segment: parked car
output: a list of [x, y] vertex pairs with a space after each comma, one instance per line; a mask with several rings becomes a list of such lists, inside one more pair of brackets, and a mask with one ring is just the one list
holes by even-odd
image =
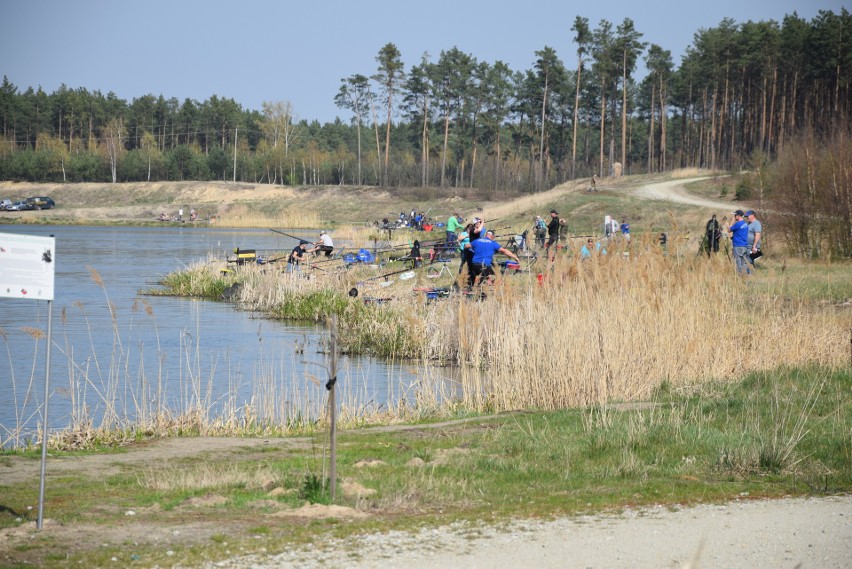
[[4, 199], [0, 200], [0, 211], [4, 211], [6, 210], [8, 206], [11, 206], [13, 202], [11, 200], [7, 199]]
[[36, 209], [34, 210], [45, 209], [50, 209], [55, 207], [55, 203], [50, 197], [42, 196], [37, 197], [30, 197], [25, 200], [32, 207], [29, 209]]
[[24, 211], [33, 209], [33, 206], [25, 201], [19, 201], [6, 206], [6, 211]]

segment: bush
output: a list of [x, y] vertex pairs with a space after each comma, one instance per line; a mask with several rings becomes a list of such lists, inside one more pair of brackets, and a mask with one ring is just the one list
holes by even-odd
[[737, 200], [747, 200], [751, 198], [753, 194], [753, 182], [749, 177], [745, 177], [738, 183], [736, 187], [735, 196]]

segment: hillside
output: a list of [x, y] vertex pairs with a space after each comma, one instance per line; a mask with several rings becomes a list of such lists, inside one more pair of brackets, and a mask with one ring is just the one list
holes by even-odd
[[[324, 227], [367, 223], [387, 217], [391, 219], [412, 209], [426, 212], [438, 222], [457, 211], [466, 217], [481, 209], [487, 219], [497, 219], [518, 231], [530, 224], [534, 215], [544, 215], [554, 207], [568, 220], [571, 231], [593, 231], [606, 214], [628, 218], [634, 231], [670, 229], [679, 224], [701, 224], [709, 211], [725, 214], [735, 180], [731, 178], [714, 178], [688, 184], [689, 191], [715, 202], [704, 202], [704, 206], [668, 201], [661, 207], [658, 195], [640, 190], [650, 184], [695, 176], [700, 173], [690, 171], [656, 176], [627, 176], [617, 179], [602, 179], [598, 185], [600, 192], [589, 193], [587, 180], [566, 183], [547, 191], [534, 194], [510, 195], [465, 188], [386, 188], [339, 186], [306, 187], [216, 182], [99, 183], [69, 184], [0, 183], [0, 198], [16, 200], [36, 195], [50, 195], [58, 205], [51, 211], [0, 212], [0, 223], [103, 224], [161, 224], [156, 220], [160, 214], [175, 215], [182, 208], [186, 220], [192, 207], [199, 212], [199, 222], [211, 220], [221, 226], [246, 227]], [[720, 202], [720, 207], [712, 211], [708, 206]]]

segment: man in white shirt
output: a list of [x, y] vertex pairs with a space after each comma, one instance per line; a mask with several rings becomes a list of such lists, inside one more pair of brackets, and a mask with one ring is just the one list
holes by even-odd
[[315, 255], [319, 255], [320, 252], [324, 252], [326, 257], [330, 257], [334, 248], [333, 240], [327, 232], [323, 231], [320, 234], [320, 241], [313, 243], [317, 246], [313, 250]]

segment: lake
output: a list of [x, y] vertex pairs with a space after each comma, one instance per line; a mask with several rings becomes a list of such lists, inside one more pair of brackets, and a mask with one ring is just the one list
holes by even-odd
[[[323, 409], [327, 376], [327, 331], [321, 326], [270, 320], [222, 302], [143, 295], [140, 290], [156, 287], [161, 276], [201, 260], [222, 263], [235, 248], [289, 252], [296, 240], [267, 230], [200, 227], [176, 224], [162, 227], [0, 226], [0, 232], [56, 237], [49, 415], [49, 427], [54, 430], [82, 424], [119, 426], [147, 420], [159, 413], [177, 415], [190, 410], [202, 413], [209, 419], [244, 417], [247, 408], [260, 419], [281, 422], [296, 414], [316, 416]], [[48, 302], [0, 298], [0, 443], [8, 446], [32, 436], [42, 422]], [[418, 370], [414, 364], [396, 364], [368, 357], [343, 357], [339, 360], [338, 387], [343, 407], [381, 406], [404, 397], [416, 382]], [[286, 230], [295, 235], [313, 239], [315, 231]]]

